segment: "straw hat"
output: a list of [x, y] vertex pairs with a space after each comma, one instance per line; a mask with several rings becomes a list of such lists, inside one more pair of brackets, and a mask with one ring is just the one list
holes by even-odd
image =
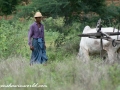
[[41, 13], [40, 12], [36, 12], [34, 16], [35, 17], [43, 17]]

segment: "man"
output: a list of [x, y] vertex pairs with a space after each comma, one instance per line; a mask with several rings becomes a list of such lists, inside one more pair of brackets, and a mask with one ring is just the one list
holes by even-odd
[[30, 47], [30, 50], [32, 50], [31, 60], [30, 61], [30, 65], [32, 65], [34, 63], [40, 63], [41, 64], [46, 63], [46, 62], [48, 59], [46, 55], [46, 51], [45, 48], [46, 50], [44, 35], [44, 26], [41, 22], [43, 16], [42, 15], [40, 12], [36, 12], [34, 16], [35, 20], [36, 20], [30, 27], [30, 29], [28, 35], [28, 43]]

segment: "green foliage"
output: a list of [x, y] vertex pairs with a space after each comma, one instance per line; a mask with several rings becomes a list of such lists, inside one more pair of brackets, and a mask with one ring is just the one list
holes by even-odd
[[[74, 90], [72, 89], [79, 90], [80, 88], [83, 90], [119, 90], [120, 78], [119, 76], [120, 72], [119, 66], [118, 64], [111, 66], [110, 66], [106, 64], [101, 64], [102, 62], [99, 58], [91, 61], [90, 62], [89, 64], [82, 63], [80, 60], [76, 60], [76, 56], [79, 48], [79, 43], [80, 39], [77, 35], [81, 33], [84, 26], [83, 24], [76, 22], [74, 22], [70, 25], [65, 25], [63, 18], [59, 17], [54, 19], [50, 17], [42, 21], [45, 26], [45, 36], [46, 44], [47, 48], [48, 62], [47, 66], [39, 65], [29, 66], [29, 59], [24, 59], [30, 57], [30, 53], [29, 47], [27, 43], [27, 35], [29, 27], [34, 21], [30, 18], [30, 20], [24, 20], [24, 22], [21, 22], [17, 20], [15, 21], [11, 21], [1, 20], [0, 25], [0, 60], [2, 56], [3, 57], [8, 57], [10, 58], [6, 59], [5, 59], [0, 62], [0, 72], [1, 70], [0, 77], [0, 84], [10, 84], [10, 83], [18, 85], [19, 84], [26, 85], [36, 83], [40, 84], [44, 84], [48, 86], [47, 88], [40, 88], [40, 90]], [[23, 90], [31, 90], [34, 88], [23, 88]], [[56, 44], [57, 42], [57, 44], [59, 48], [55, 49], [54, 44]], [[18, 56], [16, 57], [9, 57], [12, 54]], [[88, 22], [84, 23], [87, 24], [91, 22], [96, 23], [91, 20], [92, 21]], [[15, 89], [11, 88], [9, 89], [12, 90], [16, 90], [16, 87]], [[57, 41], [56, 43], [54, 42], [56, 39]], [[95, 24], [90, 24], [93, 25]], [[2, 89], [5, 90], [7, 89]]]
[[81, 16], [80, 14], [84, 12], [85, 13], [94, 12], [100, 15], [102, 14], [105, 9], [104, 10], [105, 4], [105, 0], [96, 0], [98, 1], [94, 0], [90, 1], [86, 0], [31, 0], [32, 3], [28, 5], [23, 7], [20, 7], [17, 9], [21, 11], [17, 14], [18, 16], [21, 12], [21, 17], [22, 15], [25, 16], [30, 15], [31, 12], [32, 14], [38, 10], [42, 12], [44, 16], [51, 16], [55, 18], [58, 17], [64, 17], [64, 20], [66, 24], [71, 23], [73, 21], [80, 21]]
[[26, 38], [29, 26], [29, 22], [30, 23], [29, 21], [28, 23], [26, 22], [26, 26], [24, 27], [23, 27], [25, 24], [25, 23], [21, 23], [20, 21], [13, 22], [4, 20], [1, 20], [0, 25], [0, 57], [4, 57], [6, 58], [12, 55], [21, 55], [26, 57], [29, 56], [28, 51], [28, 49], [27, 38]]
[[65, 19], [61, 17], [59, 18], [54, 19], [51, 17], [48, 18], [43, 21], [43, 22], [45, 26], [46, 31], [49, 32], [47, 31], [52, 32], [58, 32], [58, 36], [55, 40], [55, 43], [54, 43], [56, 47], [61, 47], [61, 45], [65, 45], [66, 41], [68, 44], [68, 41], [72, 40], [70, 39], [74, 40], [74, 37], [77, 37], [79, 31], [80, 33], [82, 28], [83, 29], [81, 24], [76, 22], [72, 23], [71, 27], [70, 25], [65, 25], [64, 20]]
[[[89, 0], [91, 1], [87, 0], [82, 0], [83, 2], [83, 10], [87, 13], [93, 11], [91, 12], [95, 12], [100, 15], [104, 12], [105, 12], [104, 9], [106, 7], [105, 2], [105, 0]], [[85, 7], [85, 8], [84, 9], [84, 7]]]
[[65, 31], [62, 31], [62, 29], [64, 26], [64, 19], [65, 18], [59, 17], [55, 19], [51, 17], [50, 17], [46, 19], [42, 22], [46, 25], [45, 26], [46, 31], [49, 31], [62, 33]]
[[75, 37], [71, 37], [71, 39], [66, 39], [68, 40], [64, 41], [64, 44], [61, 44], [63, 45], [59, 44], [60, 45], [62, 45], [58, 47], [60, 48], [57, 48], [57, 52], [61, 51], [61, 56], [69, 57], [70, 55], [75, 54], [77, 55], [78, 49], [79, 51], [79, 46], [80, 38], [76, 36]]
[[120, 73], [120, 69], [119, 68], [120, 66], [116, 64], [112, 66], [111, 66], [109, 70], [109, 76], [111, 80], [113, 86], [116, 87], [119, 85], [120, 85], [120, 75], [119, 77]]
[[[41, 84], [45, 84], [49, 87], [45, 88], [40, 88], [40, 90], [74, 90], [72, 89], [79, 90], [79, 89], [86, 90], [119, 90], [120, 80], [120, 76], [119, 78], [120, 71], [119, 67], [120, 67], [118, 64], [111, 66], [106, 65], [108, 64], [101, 64], [102, 62], [99, 58], [95, 60], [91, 60], [89, 64], [82, 63], [80, 60], [76, 60], [76, 56], [79, 48], [79, 43], [80, 39], [77, 35], [81, 33], [85, 25], [96, 26], [96, 21], [97, 23], [98, 17], [96, 16], [88, 19], [82, 20], [85, 22], [81, 23], [75, 22], [75, 21], [70, 24], [66, 24], [66, 16], [69, 17], [67, 21], [75, 19], [79, 16], [69, 16], [69, 15], [74, 12], [71, 11], [76, 10], [75, 12], [84, 10], [85, 13], [89, 13], [89, 11], [92, 11], [97, 13], [101, 15], [103, 15], [101, 12], [101, 8], [97, 7], [104, 0], [100, 0], [102, 1], [97, 0], [96, 6], [95, 4], [95, 0], [93, 0], [90, 2], [87, 0], [79, 0], [77, 4], [75, 0], [61, 0], [63, 1], [55, 0], [51, 0], [51, 2], [47, 0], [35, 0], [35, 2], [33, 2], [29, 5], [25, 7], [21, 8], [21, 6], [17, 8], [25, 9], [24, 10], [19, 12], [19, 16], [24, 16], [24, 17], [32, 15], [33, 16], [34, 11], [39, 10], [43, 12], [43, 15], [48, 15], [55, 17], [55, 18], [50, 17], [42, 21], [45, 26], [45, 37], [47, 49], [48, 61], [48, 65], [44, 67], [43, 65], [35, 65], [31, 67], [27, 65], [29, 65], [29, 59], [24, 59], [23, 57], [31, 58], [30, 57], [30, 53], [29, 47], [27, 43], [27, 35], [29, 27], [34, 21], [29, 17], [27, 21], [25, 18], [24, 22], [20, 22], [18, 17], [16, 21], [11, 21], [1, 20], [0, 23], [0, 59], [3, 57], [8, 58], [9, 56], [9, 59], [5, 59], [0, 62], [0, 72], [1, 70], [0, 77], [0, 84], [4, 84], [2, 83], [9, 84], [11, 83], [16, 84], [31, 84], [36, 83]], [[118, 13], [112, 14], [111, 13], [113, 12], [109, 12], [110, 14], [109, 16], [113, 18], [118, 18], [119, 14], [119, 7], [115, 8], [114, 9]], [[31, 90], [34, 88], [23, 88], [23, 90]], [[16, 57], [10, 58], [10, 55], [14, 55], [18, 57]], [[11, 88], [9, 89], [12, 90], [16, 90], [16, 87], [15, 89]], [[89, 4], [94, 4], [94, 5], [90, 6]], [[113, 9], [111, 7], [108, 11]], [[106, 16], [107, 15], [105, 12], [104, 16]], [[86, 7], [83, 9], [82, 7]], [[80, 7], [81, 6], [81, 8], [77, 8]], [[29, 11], [28, 13], [26, 12]], [[60, 16], [62, 17], [57, 17]]]
[[63, 46], [70, 41], [71, 43], [72, 41], [70, 40], [73, 40], [73, 42], [76, 37], [79, 38], [78, 35], [82, 32], [83, 28], [83, 25], [79, 23], [74, 22], [74, 23], [71, 24], [73, 25], [67, 25], [62, 28], [61, 27], [61, 31], [62, 31], [57, 39], [56, 38], [55, 45], [57, 47], [59, 47], [63, 45]]
[[0, 0], [0, 14], [4, 15], [2, 14], [7, 15], [8, 15], [12, 13], [14, 10], [15, 12], [16, 7], [15, 9], [16, 5], [17, 5], [22, 1], [20, 0]]
[[114, 6], [116, 5], [113, 4], [109, 5], [107, 8], [106, 6], [106, 11], [103, 15], [102, 19], [104, 20], [104, 24], [107, 26], [114, 26], [118, 24], [120, 24], [120, 7], [118, 6]]

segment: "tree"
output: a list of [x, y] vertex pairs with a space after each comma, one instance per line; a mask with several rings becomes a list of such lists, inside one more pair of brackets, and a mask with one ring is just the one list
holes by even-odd
[[17, 5], [22, 1], [20, 0], [0, 0], [0, 14], [3, 15], [8, 15], [12, 13], [14, 10], [15, 12], [16, 7], [15, 9], [16, 5]]
[[73, 21], [74, 20], [80, 21], [81, 15], [81, 13], [83, 13], [87, 14], [91, 12], [93, 12], [99, 15], [102, 15], [105, 11], [105, 0], [31, 0], [31, 3], [29, 5], [22, 7], [18, 8], [19, 11], [21, 8], [21, 12], [19, 12], [18, 16], [23, 16], [21, 15], [27, 16], [34, 11], [34, 12], [38, 10], [42, 12], [42, 14], [49, 17], [50, 16], [54, 17], [55, 18], [59, 16], [62, 17], [64, 17], [65, 23], [68, 23]]
[[31, 6], [36, 8], [36, 10], [40, 10], [44, 15], [56, 17], [57, 16], [61, 16], [66, 18], [64, 19], [68, 22], [72, 21], [74, 18], [74, 20], [78, 20], [78, 19], [80, 16], [81, 12], [87, 13], [92, 12], [94, 12], [100, 15], [102, 11], [103, 12], [104, 12], [105, 2], [105, 0], [32, 0], [32, 4], [34, 4]]
[[[103, 9], [106, 5], [105, 4], [105, 0], [89, 0], [91, 1], [87, 0], [82, 0], [84, 6], [86, 7], [87, 11], [97, 12], [95, 13], [100, 14], [101, 14], [101, 11], [102, 13], [104, 9]], [[84, 7], [83, 6], [83, 8], [84, 8]]]

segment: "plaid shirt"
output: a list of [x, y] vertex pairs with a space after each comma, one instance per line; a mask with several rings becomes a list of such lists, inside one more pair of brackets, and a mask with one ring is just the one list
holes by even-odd
[[40, 29], [38, 26], [36, 22], [34, 22], [30, 27], [28, 34], [28, 44], [31, 45], [32, 45], [31, 37], [32, 38], [43, 38], [43, 39], [45, 43], [44, 36], [44, 26], [45, 25], [41, 24]]

